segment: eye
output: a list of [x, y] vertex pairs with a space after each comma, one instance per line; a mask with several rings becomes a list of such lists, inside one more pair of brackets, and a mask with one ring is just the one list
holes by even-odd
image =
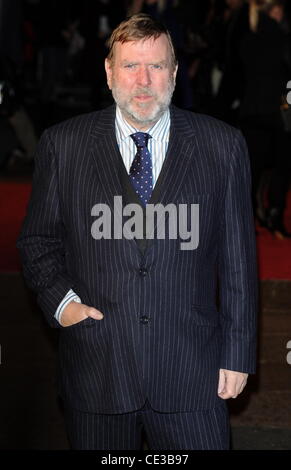
[[124, 67], [128, 69], [132, 69], [137, 66], [135, 65], [137, 64], [132, 63], [128, 63], [130, 64], [126, 64]]
[[156, 70], [161, 70], [163, 68], [162, 65], [158, 64], [151, 64], [151, 67]]

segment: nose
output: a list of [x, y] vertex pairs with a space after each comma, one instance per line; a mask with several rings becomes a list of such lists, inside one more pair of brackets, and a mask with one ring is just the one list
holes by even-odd
[[147, 67], [141, 67], [138, 72], [137, 79], [139, 85], [142, 86], [149, 86], [151, 82], [150, 72]]

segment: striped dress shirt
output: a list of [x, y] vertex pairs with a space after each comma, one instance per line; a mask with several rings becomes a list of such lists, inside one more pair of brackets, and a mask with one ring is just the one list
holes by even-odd
[[[146, 131], [152, 137], [148, 143], [148, 149], [152, 157], [153, 185], [153, 189], [159, 176], [166, 154], [168, 146], [170, 130], [170, 114], [169, 109], [167, 109], [157, 123]], [[117, 105], [116, 110], [115, 129], [117, 142], [127, 173], [129, 174], [131, 165], [136, 153], [136, 146], [130, 135], [139, 131], [139, 130], [130, 125], [123, 117], [120, 109]], [[55, 314], [55, 317], [60, 323], [61, 315], [64, 309], [71, 301], [75, 301], [81, 304], [81, 300], [71, 288], [59, 305]]]

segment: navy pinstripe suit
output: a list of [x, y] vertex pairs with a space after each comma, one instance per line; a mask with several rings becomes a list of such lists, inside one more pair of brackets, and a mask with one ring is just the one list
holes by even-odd
[[[219, 368], [251, 373], [255, 371], [256, 280], [255, 245], [250, 194], [248, 159], [245, 143], [239, 131], [215, 119], [171, 107], [171, 129], [167, 155], [150, 202], [199, 204], [199, 247], [191, 251], [180, 251], [180, 240], [95, 240], [91, 235], [91, 209], [97, 203], [105, 203], [113, 207], [113, 196], [124, 195], [124, 203], [135, 199], [126, 182], [127, 177], [115, 136], [115, 105], [102, 111], [80, 116], [50, 128], [43, 135], [39, 145], [31, 200], [18, 244], [22, 255], [24, 274], [30, 286], [37, 291], [39, 304], [52, 327], [60, 327], [60, 392], [69, 406], [81, 411], [99, 413], [121, 413], [141, 409], [147, 398], [154, 409], [165, 412], [208, 410], [220, 405], [222, 401], [217, 395], [218, 373]], [[104, 319], [100, 322], [89, 318], [73, 326], [62, 328], [53, 317], [60, 302], [71, 287], [85, 303], [104, 312]], [[219, 290], [219, 308], [215, 305]]]

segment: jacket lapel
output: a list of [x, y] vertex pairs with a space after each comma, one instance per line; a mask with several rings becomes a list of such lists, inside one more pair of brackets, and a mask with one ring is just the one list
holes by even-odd
[[[190, 125], [186, 117], [186, 112], [179, 109], [171, 105], [171, 120], [170, 137], [166, 157], [149, 203], [154, 204], [160, 203], [165, 206], [171, 203], [176, 203], [182, 187], [187, 176], [189, 164], [194, 157], [197, 150], [197, 140], [194, 129]], [[152, 232], [154, 232], [159, 222], [158, 218]], [[148, 248], [153, 240], [149, 239], [147, 245]]]
[[197, 146], [196, 137], [194, 134], [194, 130], [189, 124], [185, 116], [185, 112], [173, 106], [170, 107], [171, 117], [170, 138], [165, 160], [151, 198], [150, 203], [159, 203], [165, 204], [173, 202], [176, 200], [180, 190], [183, 186], [184, 180], [187, 174], [188, 165], [195, 154], [196, 144]]
[[[125, 192], [123, 181], [126, 171], [117, 143], [115, 129], [115, 122], [116, 106], [114, 105], [101, 111], [99, 119], [92, 133], [94, 143], [92, 149], [92, 157], [94, 161], [96, 170], [100, 184], [103, 190], [104, 198], [111, 210], [114, 209], [119, 220], [124, 222], [122, 211], [122, 207], [118, 204], [114, 205], [114, 196], [122, 196], [122, 206], [130, 202]], [[126, 239], [131, 243], [138, 248], [136, 240], [132, 239], [132, 235], [125, 224], [126, 235]]]
[[93, 140], [92, 155], [100, 183], [103, 188], [107, 202], [110, 207], [113, 205], [114, 197], [122, 194], [122, 189], [120, 179], [120, 165], [123, 164], [122, 158], [119, 151], [115, 133], [115, 105], [114, 105], [101, 111], [100, 116], [92, 133]]

